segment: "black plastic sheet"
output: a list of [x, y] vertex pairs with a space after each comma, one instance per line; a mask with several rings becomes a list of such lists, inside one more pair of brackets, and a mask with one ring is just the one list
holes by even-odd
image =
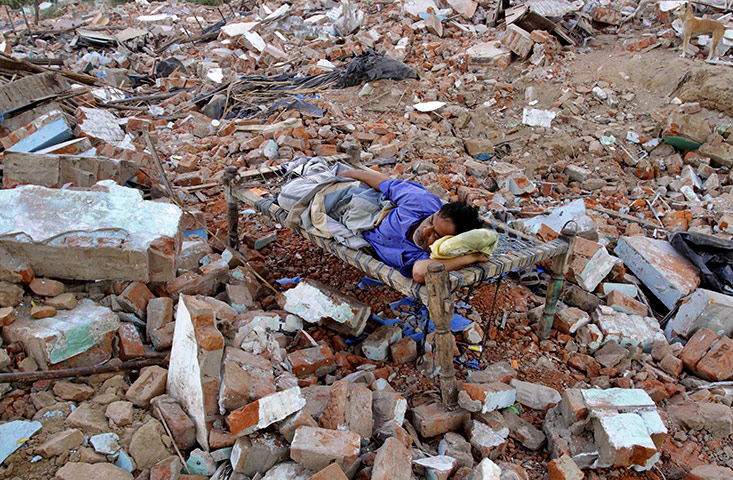
[[705, 288], [726, 294], [733, 294], [733, 241], [724, 240], [713, 236], [698, 233], [682, 232], [676, 232], [670, 235], [669, 240], [675, 249], [690, 260], [701, 271], [701, 285]]

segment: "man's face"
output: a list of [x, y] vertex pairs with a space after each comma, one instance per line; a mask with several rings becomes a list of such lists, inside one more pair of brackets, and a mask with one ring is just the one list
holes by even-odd
[[438, 239], [448, 235], [456, 235], [456, 229], [451, 219], [444, 218], [436, 213], [424, 219], [414, 231], [412, 238], [413, 243], [423, 250], [428, 251], [430, 246]]

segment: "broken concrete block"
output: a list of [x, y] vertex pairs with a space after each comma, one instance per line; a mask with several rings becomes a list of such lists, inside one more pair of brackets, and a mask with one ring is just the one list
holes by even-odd
[[582, 270], [574, 269], [575, 274], [574, 278], [581, 287], [587, 291], [592, 292], [620, 261], [619, 259], [609, 254], [605, 247], [600, 246], [590, 258], [584, 264]]
[[502, 473], [501, 468], [490, 459], [485, 457], [471, 472], [466, 478], [466, 480], [500, 480], [502, 477]]
[[382, 325], [367, 336], [361, 345], [361, 349], [365, 357], [376, 362], [385, 362], [389, 357], [389, 346], [398, 341], [402, 338], [402, 329], [396, 325]]
[[345, 470], [349, 468], [357, 458], [360, 450], [360, 437], [357, 433], [304, 426], [296, 430], [290, 450], [290, 455], [293, 460], [304, 467], [314, 471], [318, 471], [333, 463]]
[[398, 440], [393, 437], [389, 437], [377, 451], [372, 470], [372, 480], [410, 480], [412, 475], [411, 455], [407, 448]]
[[700, 288], [684, 299], [675, 316], [665, 325], [665, 334], [670, 341], [675, 338], [689, 339], [700, 328], [707, 328], [722, 335], [732, 336], [733, 332], [733, 296], [723, 294]]
[[699, 273], [696, 267], [688, 260], [676, 251], [669, 242], [640, 236], [624, 237], [619, 238], [618, 243], [614, 251], [624, 263], [654, 294], [666, 306], [671, 310], [681, 297], [688, 295], [696, 289], [700, 282]]
[[4, 172], [3, 183], [3, 188], [13, 188], [19, 185], [29, 184], [52, 188], [59, 188], [67, 184], [71, 184], [75, 187], [88, 188], [103, 180], [111, 180], [116, 183], [122, 185], [137, 173], [139, 166], [128, 160], [119, 160], [105, 157], [72, 155], [54, 155], [34, 153], [6, 152], [3, 159]]
[[561, 399], [560, 394], [555, 389], [538, 384], [513, 379], [509, 384], [516, 389], [516, 401], [531, 408], [538, 410], [545, 410], [548, 406], [559, 403]]
[[388, 422], [392, 421], [401, 426], [404, 422], [407, 409], [407, 400], [396, 392], [382, 391], [372, 391], [372, 408], [374, 428], [375, 432], [380, 430], [382, 426]]
[[489, 65], [495, 65], [504, 68], [510, 64], [512, 52], [498, 42], [485, 42], [476, 44], [470, 47], [465, 53], [470, 64]]
[[583, 480], [584, 474], [570, 456], [567, 454], [552, 460], [548, 463], [548, 472], [550, 480]]
[[655, 408], [656, 406], [654, 402], [643, 389], [637, 389], [608, 388], [610, 389], [584, 389], [580, 391], [587, 409], [596, 410], [612, 409], [624, 412], [629, 412], [641, 408]]
[[623, 346], [629, 345], [641, 347], [644, 352], [650, 352], [655, 340], [665, 340], [664, 333], [660, 328], [658, 322], [653, 317], [645, 317], [618, 312], [610, 307], [601, 305], [592, 315], [594, 321], [603, 333], [605, 342], [613, 340]]
[[150, 404], [151, 400], [156, 397], [165, 393], [168, 376], [168, 371], [161, 367], [155, 366], [146, 367], [142, 369], [139, 377], [130, 387], [124, 397], [138, 407], [147, 408]]
[[527, 448], [531, 450], [537, 451], [545, 444], [546, 438], [544, 434], [530, 423], [514, 413], [510, 411], [504, 411], [502, 414], [506, 425], [509, 429], [509, 435], [513, 438], [520, 442]]
[[80, 356], [74, 359], [76, 366], [93, 365], [109, 359], [112, 353], [111, 342], [120, 325], [119, 318], [114, 312], [87, 299], [82, 299], [74, 310], [59, 311], [55, 316], [34, 321], [23, 313], [10, 325], [3, 327], [2, 332], [3, 337], [8, 343], [22, 342], [33, 359], [43, 368], [47, 369], [49, 365], [56, 365], [88, 351], [88, 356]]
[[471, 423], [468, 435], [468, 439], [475, 452], [476, 458], [486, 458], [495, 459], [506, 449], [506, 440], [509, 435], [509, 429], [505, 427], [494, 429], [482, 422], [475, 420]]
[[586, 325], [591, 321], [590, 316], [587, 312], [575, 307], [570, 307], [560, 310], [557, 314], [553, 326], [560, 331], [567, 334], [574, 334], [577, 330]]
[[531, 38], [528, 32], [514, 24], [512, 24], [507, 26], [506, 30], [502, 39], [502, 44], [506, 45], [510, 50], [522, 58], [526, 58], [530, 53], [535, 42]]
[[111, 279], [149, 281], [170, 281], [175, 279], [175, 264], [182, 236], [182, 211], [174, 205], [142, 200], [142, 194], [137, 190], [119, 186], [108, 180], [97, 184], [94, 191], [60, 190], [34, 186], [24, 186], [13, 189], [0, 190], [0, 202], [4, 207], [0, 214], [0, 248], [12, 251], [15, 257], [31, 263], [37, 275], [63, 279], [92, 280]]
[[266, 359], [261, 356], [252, 354], [232, 347], [226, 347], [222, 366], [222, 377], [219, 395], [219, 406], [226, 410], [234, 410], [265, 396], [276, 392], [276, 390], [272, 364]]
[[118, 338], [119, 358], [124, 361], [140, 358], [145, 356], [145, 349], [141, 337], [137, 328], [134, 324], [127, 322], [122, 322], [118, 331]]
[[486, 413], [502, 408], [506, 408], [514, 404], [516, 400], [516, 390], [508, 385], [500, 382], [495, 382], [487, 384], [464, 383], [458, 397], [458, 401], [460, 406], [468, 411]]
[[646, 305], [636, 300], [617, 290], [613, 290], [606, 297], [606, 304], [615, 310], [623, 313], [639, 315], [640, 316], [647, 316], [648, 312]]
[[228, 417], [230, 432], [234, 435], [245, 435], [266, 427], [276, 422], [284, 419], [303, 408], [306, 402], [300, 391], [300, 388], [296, 386], [261, 398], [230, 413]]
[[594, 419], [594, 436], [599, 453], [599, 460], [605, 465], [619, 467], [639, 466], [645, 469], [650, 468], [658, 458], [656, 446], [648, 433], [643, 419], [635, 413], [621, 413], [616, 415]]
[[412, 409], [413, 421], [415, 428], [420, 435], [425, 438], [433, 437], [447, 432], [461, 430], [470, 418], [469, 413], [461, 409], [453, 410], [448, 409], [444, 404], [437, 402], [430, 404], [422, 404]]
[[284, 310], [299, 316], [309, 323], [320, 323], [329, 328], [351, 336], [360, 336], [371, 313], [370, 307], [351, 296], [346, 295], [332, 288], [313, 280], [305, 279], [294, 288], [287, 291], [283, 294], [285, 298]]
[[232, 449], [230, 458], [234, 471], [252, 477], [258, 474], [264, 474], [275, 465], [287, 459], [289, 451], [288, 446], [274, 435], [270, 434], [263, 434], [251, 440], [247, 438], [239, 438]]
[[311, 347], [295, 351], [289, 354], [287, 358], [292, 368], [292, 373], [299, 377], [312, 375], [319, 377], [330, 373], [334, 371], [336, 367], [333, 353], [329, 347], [325, 345], [320, 345], [315, 347]]
[[218, 397], [220, 377], [220, 369], [224, 346], [224, 338], [216, 327], [214, 311], [210, 305], [193, 297], [181, 295], [178, 303], [172, 349], [167, 382], [167, 393], [178, 401], [191, 418], [196, 426], [196, 439], [203, 448], [208, 449], [208, 441], [210, 422], [218, 412]]

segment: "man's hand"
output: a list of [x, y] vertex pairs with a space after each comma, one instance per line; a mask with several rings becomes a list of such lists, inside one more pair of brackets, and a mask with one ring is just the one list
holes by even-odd
[[484, 262], [488, 261], [489, 257], [482, 253], [478, 253], [478, 252], [448, 259], [426, 259], [416, 262], [413, 267], [412, 275], [414, 280], [418, 283], [425, 283], [425, 275], [430, 264], [435, 263], [442, 263], [447, 271], [451, 271], [458, 270], [473, 263], [480, 262]]

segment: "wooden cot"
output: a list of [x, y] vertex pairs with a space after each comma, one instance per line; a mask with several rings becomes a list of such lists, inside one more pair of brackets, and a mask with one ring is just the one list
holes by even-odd
[[[539, 338], [549, 337], [558, 299], [575, 242], [575, 231], [570, 224], [564, 229], [559, 238], [551, 242], [543, 243], [494, 219], [485, 219], [485, 226], [499, 232], [499, 240], [497, 249], [486, 263], [474, 264], [457, 271], [446, 272], [440, 262], [429, 266], [425, 284], [420, 284], [402, 275], [398, 271], [365, 252], [349, 248], [333, 240], [312, 235], [300, 228], [292, 229], [298, 234], [371, 277], [378, 279], [403, 294], [415, 298], [428, 307], [429, 315], [435, 326], [436, 337], [435, 341], [436, 355], [440, 368], [440, 382], [443, 402], [452, 407], [457, 401], [457, 390], [452, 356], [454, 340], [449, 325], [453, 317], [454, 296], [459, 289], [477, 285], [498, 277], [507, 272], [525, 268], [552, 257], [552, 279], [548, 286], [543, 314], [540, 324]], [[282, 167], [268, 167], [263, 169], [238, 172], [235, 167], [227, 167], [224, 179], [225, 191], [228, 207], [229, 243], [232, 248], [236, 248], [238, 240], [237, 222], [239, 201], [283, 224], [288, 212], [279, 206], [273, 198], [263, 197], [247, 186], [258, 179], [264, 180], [285, 171]], [[340, 155], [333, 160], [344, 160]]]

